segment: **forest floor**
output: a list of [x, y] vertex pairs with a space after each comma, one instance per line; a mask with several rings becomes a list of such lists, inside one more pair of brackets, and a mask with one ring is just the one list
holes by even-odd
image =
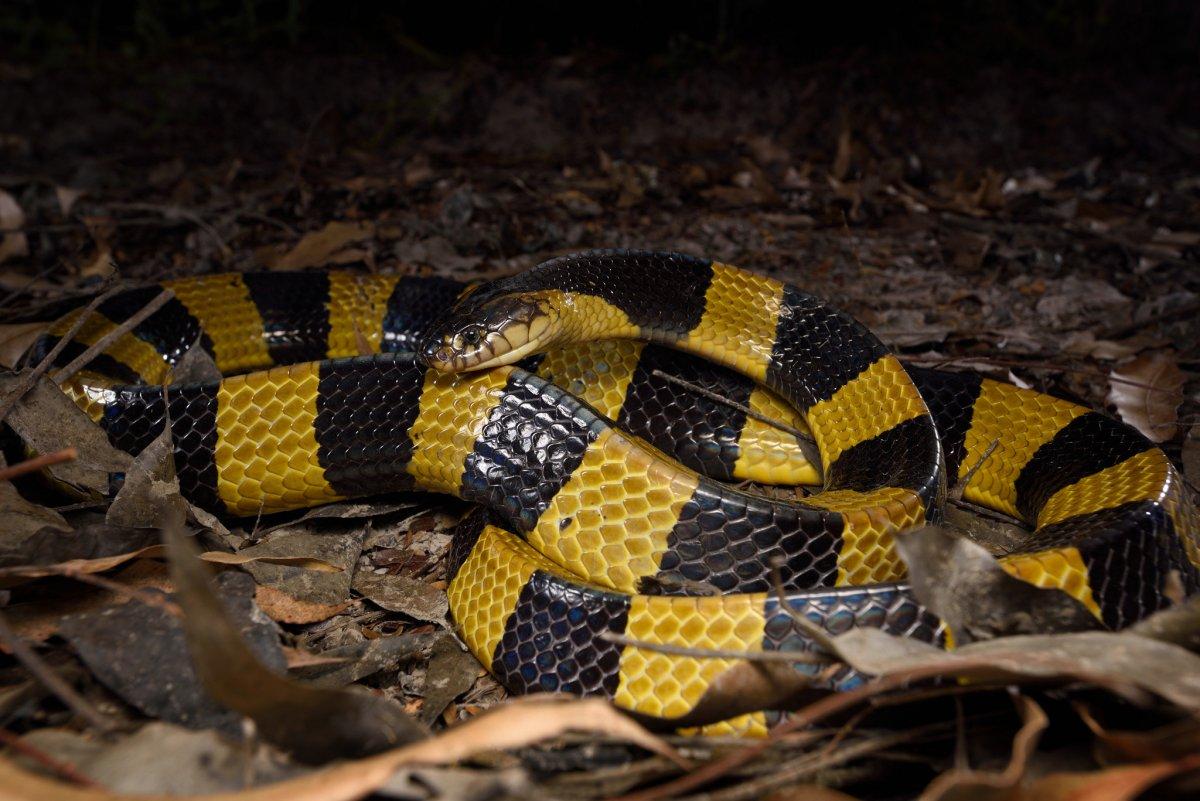
[[[0, 61], [0, 356], [10, 365], [46, 321], [112, 285], [231, 270], [293, 270], [356, 262], [375, 270], [475, 278], [514, 273], [553, 255], [600, 246], [666, 249], [710, 257], [788, 280], [850, 312], [913, 363], [964, 367], [1110, 411], [1159, 441], [1194, 489], [1200, 477], [1200, 95], [1195, 76], [1131, 75], [1097, 66], [1068, 73], [877, 57], [862, 51], [814, 64], [702, 51], [637, 61], [604, 52], [506, 62], [472, 57], [445, 64], [283, 53], [236, 61], [188, 54], [165, 62], [50, 69]], [[635, 797], [639, 798], [1134, 798], [1152, 786], [1164, 798], [1200, 792], [1200, 697], [1186, 649], [1138, 635], [1105, 634], [1103, 653], [1065, 633], [994, 657], [1007, 667], [913, 690], [899, 667], [853, 695], [809, 699], [798, 707], [813, 723], [762, 744], [647, 735], [596, 704], [519, 705], [484, 716], [505, 694], [455, 639], [446, 616], [443, 555], [462, 504], [400, 496], [264, 520], [219, 520], [190, 509], [188, 525], [217, 564], [232, 618], [259, 660], [308, 683], [274, 683], [228, 640], [233, 630], [195, 631], [210, 598], [194, 574], [168, 565], [149, 513], [179, 502], [166, 481], [127, 482], [124, 506], [58, 498], [24, 478], [0, 487], [0, 733], [5, 758], [60, 782], [53, 791], [0, 767], [0, 798], [67, 797], [66, 784], [90, 791], [216, 793], [286, 779], [279, 798]], [[7, 377], [2, 405], [16, 435], [42, 453], [73, 445], [87, 473], [97, 431], [72, 422], [45, 384], [18, 399], [21, 378]], [[322, 770], [309, 766], [382, 749], [364, 730], [379, 712], [364, 697], [403, 713], [395, 742], [434, 733], [438, 739]], [[1195, 647], [1200, 609], [1182, 603], [1173, 612]], [[927, 662], [925, 675], [963, 675], [962, 665]], [[222, 654], [192, 662], [188, 638]]]

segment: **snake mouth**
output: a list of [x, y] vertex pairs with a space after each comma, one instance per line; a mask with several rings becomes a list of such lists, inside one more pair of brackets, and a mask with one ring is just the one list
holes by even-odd
[[552, 328], [550, 316], [543, 313], [515, 316], [511, 314], [497, 320], [498, 315], [490, 315], [482, 322], [469, 322], [439, 336], [433, 337], [423, 350], [424, 361], [429, 366], [442, 372], [458, 372], [482, 370], [508, 365], [542, 349], [548, 342]]

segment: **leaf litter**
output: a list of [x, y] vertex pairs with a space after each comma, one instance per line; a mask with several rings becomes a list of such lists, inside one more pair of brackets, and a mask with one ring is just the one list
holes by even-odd
[[[901, 542], [918, 594], [945, 619], [959, 646], [951, 653], [867, 631], [846, 633], [784, 662], [749, 659], [723, 676], [693, 722], [766, 706], [789, 708], [799, 721], [759, 744], [651, 734], [601, 701], [530, 700], [514, 704], [455, 639], [447, 619], [443, 557], [462, 505], [406, 496], [357, 501], [258, 520], [223, 520], [185, 503], [170, 473], [166, 439], [129, 461], [52, 384], [24, 372], [4, 377], [8, 464], [76, 447], [76, 459], [0, 484], [0, 615], [40, 661], [0, 661], [0, 798], [110, 798], [97, 793], [207, 793], [219, 798], [493, 798], [568, 793], [573, 797], [838, 798], [1132, 798], [1147, 788], [1186, 798], [1194, 763], [1200, 624], [1195, 603], [1181, 603], [1124, 632], [1101, 631], [1070, 597], [1015, 582], [992, 556], [1020, 546], [1024, 529], [955, 506], [987, 551], [943, 528], [914, 533]], [[237, 159], [180, 158], [178, 141], [142, 140], [134, 130], [110, 142], [115, 154], [137, 141], [139, 171], [92, 163], [77, 178], [26, 159], [28, 174], [61, 175], [48, 183], [0, 175], [1, 351], [10, 364], [43, 323], [105, 288], [106, 275], [137, 281], [231, 269], [303, 269], [328, 265], [472, 279], [521, 270], [550, 255], [588, 247], [655, 246], [708, 255], [797, 281], [862, 319], [902, 356], [921, 364], [958, 365], [1105, 408], [1160, 442], [1196, 484], [1199, 235], [1194, 220], [1200, 178], [1158, 164], [1099, 157], [1071, 135], [1025, 150], [1028, 134], [996, 108], [989, 84], [963, 106], [943, 96], [930, 103], [888, 103], [875, 66], [830, 64], [799, 80], [779, 75], [747, 111], [736, 66], [705, 66], [702, 112], [647, 101], [656, 94], [611, 83], [583, 59], [534, 77], [482, 62], [470, 68], [488, 76], [467, 94], [432, 73], [404, 86], [416, 97], [439, 103], [454, 126], [408, 120], [416, 133], [393, 150], [335, 149], [320, 126], [270, 150], [254, 137], [236, 141]], [[194, 554], [167, 562], [160, 529], [181, 516]], [[811, 684], [813, 672], [857, 670], [859, 688], [835, 696]], [[212, 380], [212, 365], [196, 347], [173, 380]], [[88, 126], [82, 97], [48, 122]], [[836, 90], [847, 68], [866, 88], [857, 101]], [[356, 77], [336, 87], [349, 96], [373, 119]], [[218, 595], [195, 570], [197, 553], [217, 573]], [[50, 671], [78, 694], [69, 701], [42, 682]], [[1147, 148], [1187, 138], [1162, 120], [1163, 132]], [[208, 84], [227, 91], [237, 80], [214, 69]], [[103, 500], [114, 473], [125, 477], [114, 503]], [[998, 136], [1010, 158], [976, 146]], [[579, 86], [602, 86], [595, 99], [580, 101]]]

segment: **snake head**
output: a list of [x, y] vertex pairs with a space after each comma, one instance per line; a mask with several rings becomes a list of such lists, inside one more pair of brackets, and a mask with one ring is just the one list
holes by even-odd
[[452, 312], [450, 316], [431, 330], [422, 348], [422, 358], [427, 365], [442, 372], [460, 372], [486, 369], [511, 364], [530, 354], [544, 350], [554, 342], [559, 317], [553, 306], [534, 296], [510, 295], [472, 304], [470, 297]]

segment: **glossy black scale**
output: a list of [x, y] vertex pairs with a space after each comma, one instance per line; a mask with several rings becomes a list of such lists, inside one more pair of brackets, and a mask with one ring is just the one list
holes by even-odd
[[762, 497], [736, 491], [703, 477], [692, 497], [684, 505], [668, 538], [668, 549], [661, 559], [659, 574], [640, 589], [647, 594], [694, 594], [713, 588], [725, 592], [755, 592], [771, 590], [771, 561], [779, 558], [781, 581], [788, 588], [808, 588], [831, 585], [837, 573], [837, 556], [841, 546], [842, 516], [836, 513], [799, 508], [789, 503], [774, 503]]

